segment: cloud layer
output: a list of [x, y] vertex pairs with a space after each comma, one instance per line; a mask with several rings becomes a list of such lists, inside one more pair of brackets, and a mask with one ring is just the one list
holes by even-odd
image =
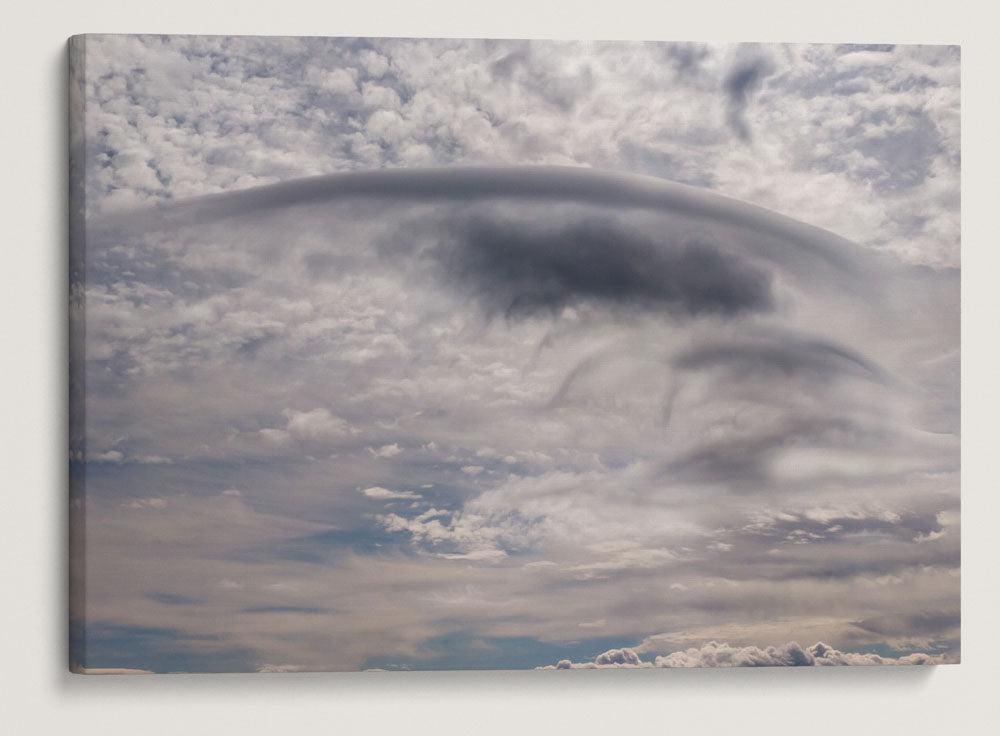
[[959, 150], [959, 52], [956, 47], [791, 45], [764, 46], [380, 39], [317, 39], [132, 36], [89, 36], [85, 42], [89, 75], [79, 85], [88, 113], [87, 208], [97, 213], [137, 203], [180, 199], [333, 172], [437, 165], [558, 164], [637, 172], [712, 189], [798, 218], [871, 246], [888, 248], [924, 263], [957, 265]]
[[[789, 646], [753, 649], [752, 642], [824, 641], [851, 658], [956, 657], [959, 637], [959, 305], [951, 130], [957, 63], [947, 49], [740, 48], [657, 45], [88, 37], [86, 76], [87, 257], [74, 282], [77, 325], [86, 325], [84, 430], [73, 447], [75, 524], [87, 546], [74, 606], [87, 623], [73, 635], [86, 667], [167, 670], [333, 669], [532, 666], [563, 660], [621, 667], [706, 659], [703, 642], [716, 640], [716, 658], [795, 657]], [[769, 116], [779, 93], [789, 117], [859, 126], [847, 143], [818, 132], [796, 148]], [[926, 159], [865, 142], [913, 130]], [[727, 88], [725, 80], [748, 59], [767, 57], [771, 71]], [[725, 117], [734, 95], [753, 136], [734, 136]], [[649, 90], [640, 109], [610, 87], [626, 79]], [[902, 222], [919, 208], [925, 213], [900, 245]], [[864, 222], [864, 236], [821, 227]], [[796, 649], [815, 661], [836, 658], [823, 648]], [[682, 181], [621, 173], [628, 168]]]

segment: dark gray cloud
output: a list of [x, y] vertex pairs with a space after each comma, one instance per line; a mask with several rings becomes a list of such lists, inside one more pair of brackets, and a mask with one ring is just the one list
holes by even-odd
[[723, 85], [727, 98], [727, 121], [732, 130], [744, 141], [750, 141], [752, 134], [746, 119], [745, 114], [752, 97], [761, 87], [764, 79], [774, 71], [774, 64], [770, 58], [759, 56], [738, 63], [729, 71], [724, 80]]
[[732, 490], [737, 492], [757, 490], [761, 483], [771, 478], [770, 462], [777, 452], [791, 448], [822, 447], [828, 449], [859, 449], [873, 442], [885, 443], [879, 428], [857, 423], [853, 418], [825, 413], [819, 414], [790, 413], [771, 430], [704, 443], [691, 452], [666, 465], [663, 472], [693, 483], [727, 483]]
[[710, 51], [705, 45], [696, 43], [680, 43], [668, 45], [665, 49], [665, 54], [673, 63], [679, 75], [684, 76], [698, 74], [700, 65], [710, 56]]
[[146, 597], [151, 601], [165, 605], [179, 606], [184, 605], [195, 605], [201, 602], [188, 596], [164, 592], [150, 592]]
[[655, 242], [650, 237], [614, 226], [613, 222], [596, 220], [554, 229], [532, 228], [506, 222], [478, 219], [463, 226], [452, 240], [433, 250], [448, 276], [449, 283], [467, 285], [480, 300], [488, 313], [501, 313], [508, 317], [523, 317], [545, 312], [554, 313], [569, 305], [590, 300], [615, 306], [663, 311], [683, 315], [719, 314], [726, 315], [767, 310], [773, 305], [768, 273], [705, 242]]
[[734, 342], [701, 346], [680, 356], [675, 363], [677, 367], [687, 370], [696, 370], [718, 368], [727, 371], [735, 380], [768, 374], [789, 376], [803, 376], [815, 380], [828, 381], [842, 376], [849, 375], [871, 380], [882, 380], [884, 373], [879, 367], [863, 356], [845, 347], [822, 341], [798, 339], [790, 335], [783, 335], [780, 339], [776, 336], [755, 342]]

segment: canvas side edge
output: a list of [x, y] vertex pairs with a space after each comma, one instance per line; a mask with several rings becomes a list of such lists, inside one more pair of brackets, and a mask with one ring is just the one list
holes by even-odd
[[69, 554], [68, 667], [72, 673], [86, 673], [86, 657], [84, 620], [85, 606], [85, 498], [86, 494], [85, 435], [85, 334], [86, 194], [85, 190], [86, 36], [78, 35], [68, 38], [68, 152], [69, 222], [68, 255], [68, 331], [69, 381], [68, 404], [68, 516]]

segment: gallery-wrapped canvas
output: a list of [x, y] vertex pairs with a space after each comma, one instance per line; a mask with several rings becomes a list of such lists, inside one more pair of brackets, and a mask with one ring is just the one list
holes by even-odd
[[960, 659], [959, 298], [960, 63], [958, 47], [87, 35], [70, 40], [71, 589], [70, 668], [85, 673], [718, 667], [937, 664]]

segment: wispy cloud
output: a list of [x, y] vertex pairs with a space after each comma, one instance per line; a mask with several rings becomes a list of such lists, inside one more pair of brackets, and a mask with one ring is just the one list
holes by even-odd
[[394, 491], [378, 486], [366, 488], [362, 491], [365, 496], [369, 498], [384, 500], [413, 500], [422, 498], [419, 494], [407, 491]]

